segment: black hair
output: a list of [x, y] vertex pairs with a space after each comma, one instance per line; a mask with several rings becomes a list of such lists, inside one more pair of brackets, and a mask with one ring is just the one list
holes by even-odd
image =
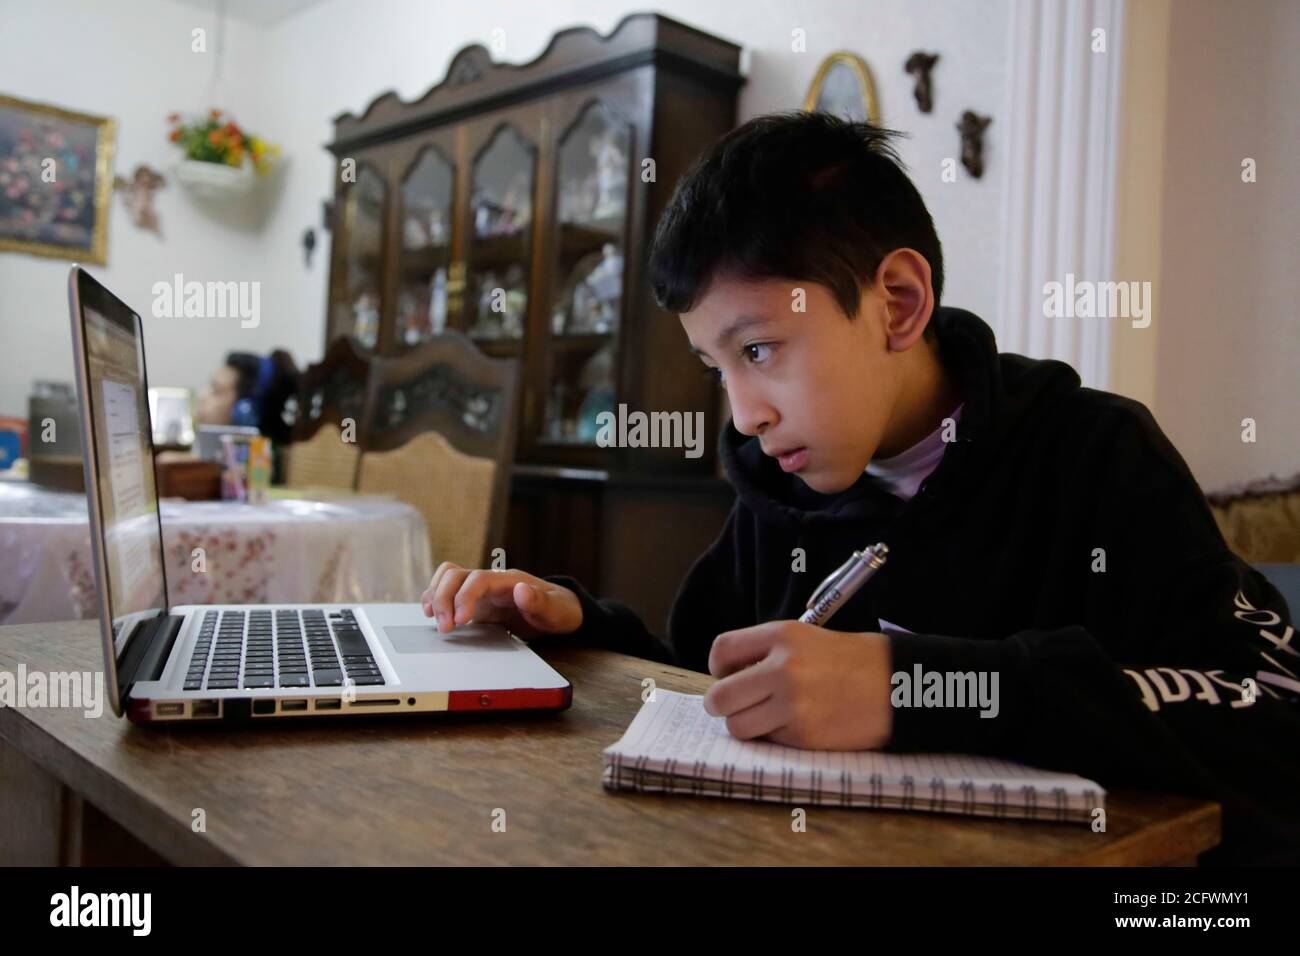
[[280, 443], [289, 443], [292, 433], [292, 424], [285, 421], [284, 410], [290, 398], [296, 396], [299, 388], [301, 376], [292, 357], [287, 351], [278, 349], [269, 354], [273, 366], [270, 380], [262, 397], [262, 411], [259, 427], [262, 433]]
[[236, 392], [239, 399], [252, 398], [258, 382], [261, 358], [256, 354], [240, 352], [231, 352], [226, 355], [225, 364], [235, 370], [237, 374]]
[[252, 398], [258, 400], [258, 427], [262, 434], [282, 443], [290, 441], [292, 427], [284, 421], [284, 409], [290, 397], [296, 394], [300, 378], [300, 374], [290, 354], [283, 350], [275, 350], [270, 355], [270, 367], [266, 382], [262, 382], [263, 358], [253, 353], [233, 352], [227, 354], [225, 364], [237, 371], [237, 395], [239, 399]]
[[[683, 176], [658, 222], [649, 260], [650, 283], [659, 307], [676, 314], [692, 310], [717, 274], [724, 272], [750, 279], [789, 277], [824, 284], [851, 321], [858, 313], [863, 285], [873, 281], [881, 261], [896, 248], [913, 248], [929, 262], [936, 309], [943, 289], [942, 249], [930, 214], [897, 154], [893, 142], [902, 132], [817, 112], [787, 111], [757, 116], [716, 141]], [[927, 326], [926, 337], [933, 339], [932, 324]]]

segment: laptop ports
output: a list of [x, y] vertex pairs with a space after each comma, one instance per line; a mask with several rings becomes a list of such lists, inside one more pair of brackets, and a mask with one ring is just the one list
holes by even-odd
[[154, 707], [154, 712], [156, 716], [183, 716], [184, 712], [184, 704], [180, 702], [168, 702], [166, 703], [156, 703]]
[[315, 708], [317, 711], [324, 710], [340, 710], [342, 702], [340, 698], [334, 698], [332, 699], [319, 699], [315, 701]]
[[219, 716], [219, 704], [217, 700], [213, 699], [206, 700], [196, 700], [192, 702], [192, 716], [196, 718], [205, 717], [215, 718]]
[[307, 701], [304, 699], [295, 699], [291, 700], [281, 700], [280, 707], [281, 712], [298, 711], [307, 711]]
[[273, 699], [255, 699], [252, 704], [252, 713], [260, 715], [274, 714], [276, 709], [276, 701]]

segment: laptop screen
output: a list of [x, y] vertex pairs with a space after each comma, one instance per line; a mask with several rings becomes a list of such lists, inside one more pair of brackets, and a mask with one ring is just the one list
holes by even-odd
[[85, 345], [87, 395], [92, 431], [86, 453], [92, 455], [97, 483], [107, 577], [107, 592], [115, 649], [118, 654], [137, 621], [159, 615], [167, 606], [143, 350], [138, 316], [90, 282], [83, 282], [81, 303]]

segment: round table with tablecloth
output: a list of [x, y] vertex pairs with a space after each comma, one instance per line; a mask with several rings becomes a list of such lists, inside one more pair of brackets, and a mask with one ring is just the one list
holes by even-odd
[[[431, 579], [431, 557], [426, 525], [418, 511], [398, 501], [372, 497], [343, 497], [327, 500], [279, 497], [259, 506], [235, 502], [165, 499], [160, 503], [169, 605], [416, 601]], [[0, 481], [0, 625], [94, 617], [96, 613], [86, 500], [83, 494], [57, 491], [19, 481]]]

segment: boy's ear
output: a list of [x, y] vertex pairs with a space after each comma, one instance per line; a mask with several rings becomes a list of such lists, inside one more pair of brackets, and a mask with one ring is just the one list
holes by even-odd
[[921, 254], [911, 248], [900, 248], [892, 252], [883, 259], [877, 271], [876, 287], [882, 298], [886, 316], [885, 331], [890, 351], [904, 351], [922, 337], [933, 313], [933, 300], [930, 264]]

